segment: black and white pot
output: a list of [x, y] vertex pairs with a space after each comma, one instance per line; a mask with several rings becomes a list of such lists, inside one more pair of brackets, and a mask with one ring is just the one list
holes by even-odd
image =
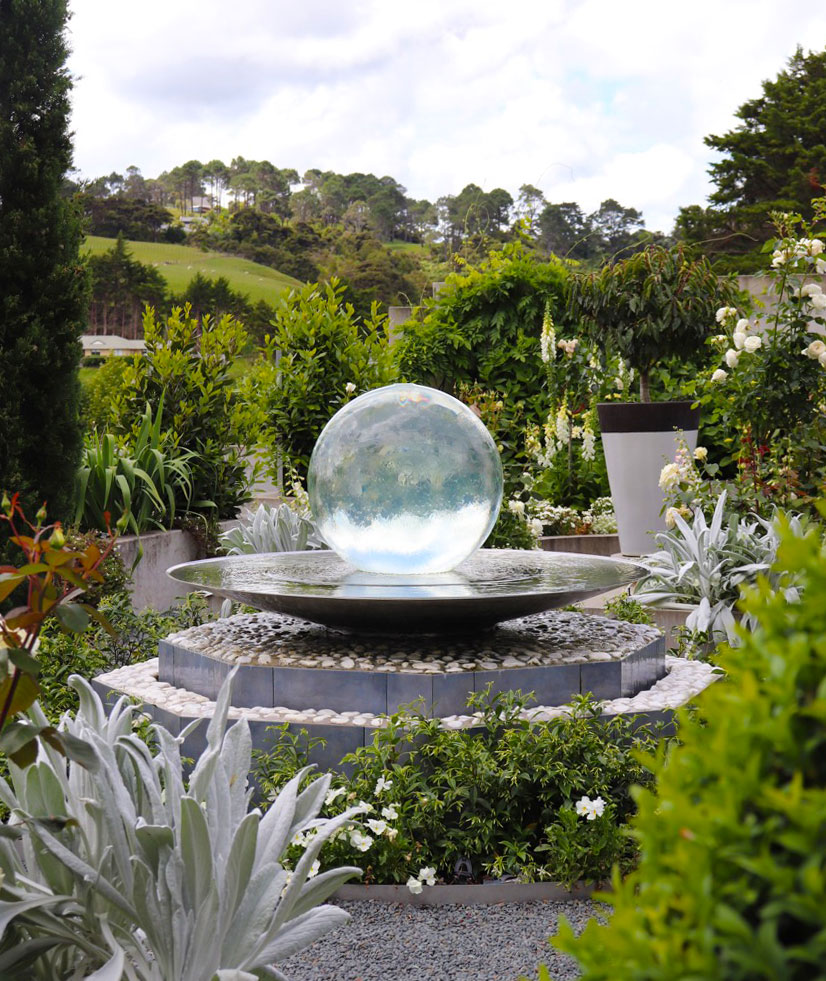
[[659, 477], [664, 464], [673, 462], [680, 435], [684, 438], [691, 452], [696, 448], [700, 412], [699, 407], [693, 410], [691, 401], [679, 402], [619, 403], [599, 403], [598, 413], [611, 493], [616, 513], [621, 553], [629, 555], [641, 555], [655, 551], [654, 533], [666, 530], [662, 513], [664, 501], [663, 493], [659, 487]]

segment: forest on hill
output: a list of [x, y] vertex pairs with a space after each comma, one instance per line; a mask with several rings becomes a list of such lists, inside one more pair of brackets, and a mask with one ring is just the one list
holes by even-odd
[[464, 264], [478, 262], [493, 249], [517, 238], [543, 258], [554, 254], [594, 266], [666, 238], [646, 230], [641, 212], [609, 198], [589, 215], [575, 202], [549, 203], [539, 189], [525, 183], [515, 199], [502, 187], [487, 191], [474, 184], [432, 202], [409, 197], [404, 187], [392, 177], [358, 173], [345, 175], [312, 169], [299, 176], [296, 170], [236, 156], [228, 165], [216, 160], [204, 164], [194, 159], [152, 178], [144, 177], [138, 167], [79, 184], [74, 189], [84, 209], [89, 234], [114, 238], [120, 235], [131, 241], [175, 242], [246, 258], [303, 281], [339, 279], [346, 285], [346, 299], [364, 312], [375, 299], [384, 304], [416, 304], [430, 292], [431, 284]]

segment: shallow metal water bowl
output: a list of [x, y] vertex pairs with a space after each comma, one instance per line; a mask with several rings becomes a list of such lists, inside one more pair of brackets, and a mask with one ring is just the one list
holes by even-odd
[[355, 568], [331, 551], [313, 551], [232, 556], [180, 564], [167, 572], [177, 582], [264, 610], [288, 614], [328, 626], [375, 633], [437, 633], [487, 628], [499, 622], [557, 608], [627, 585], [642, 577], [644, 570], [634, 563], [596, 556], [538, 551], [481, 549], [449, 573], [409, 576], [366, 573]]

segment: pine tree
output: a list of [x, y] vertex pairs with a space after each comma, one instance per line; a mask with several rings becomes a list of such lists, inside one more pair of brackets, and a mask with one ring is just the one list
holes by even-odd
[[72, 203], [61, 192], [73, 157], [68, 123], [71, 79], [66, 66], [67, 48], [64, 34], [68, 17], [67, 0], [0, 0], [0, 327], [0, 491], [20, 492], [31, 514], [46, 500], [50, 518], [67, 517], [82, 437], [79, 415], [80, 395], [78, 369], [81, 352], [79, 341], [87, 311], [87, 274], [79, 255], [81, 240], [80, 220]]

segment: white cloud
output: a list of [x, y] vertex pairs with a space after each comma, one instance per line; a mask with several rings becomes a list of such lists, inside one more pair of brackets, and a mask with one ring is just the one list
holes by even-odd
[[84, 176], [97, 176], [135, 164], [149, 177], [189, 159], [266, 158], [276, 165], [391, 174], [414, 196], [433, 199], [474, 182], [486, 188], [504, 186], [515, 196], [521, 183], [537, 184], [552, 201], [574, 200], [590, 211], [609, 196], [643, 211], [649, 228], [669, 229], [679, 205], [702, 202], [709, 191], [706, 171], [712, 156], [702, 137], [731, 128], [737, 106], [760, 93], [760, 82], [780, 72], [797, 44], [819, 51], [826, 36], [826, 10], [802, 0], [700, 0], [680, 6], [656, 0], [494, 0], [420, 0], [413, 6], [370, 0], [350, 4], [335, 0], [237, 0], [231, 5], [215, 0], [144, 0], [126, 23], [112, 13], [119, 8], [101, 0], [77, 0], [71, 25], [72, 69], [79, 76], [74, 93], [75, 162]]

